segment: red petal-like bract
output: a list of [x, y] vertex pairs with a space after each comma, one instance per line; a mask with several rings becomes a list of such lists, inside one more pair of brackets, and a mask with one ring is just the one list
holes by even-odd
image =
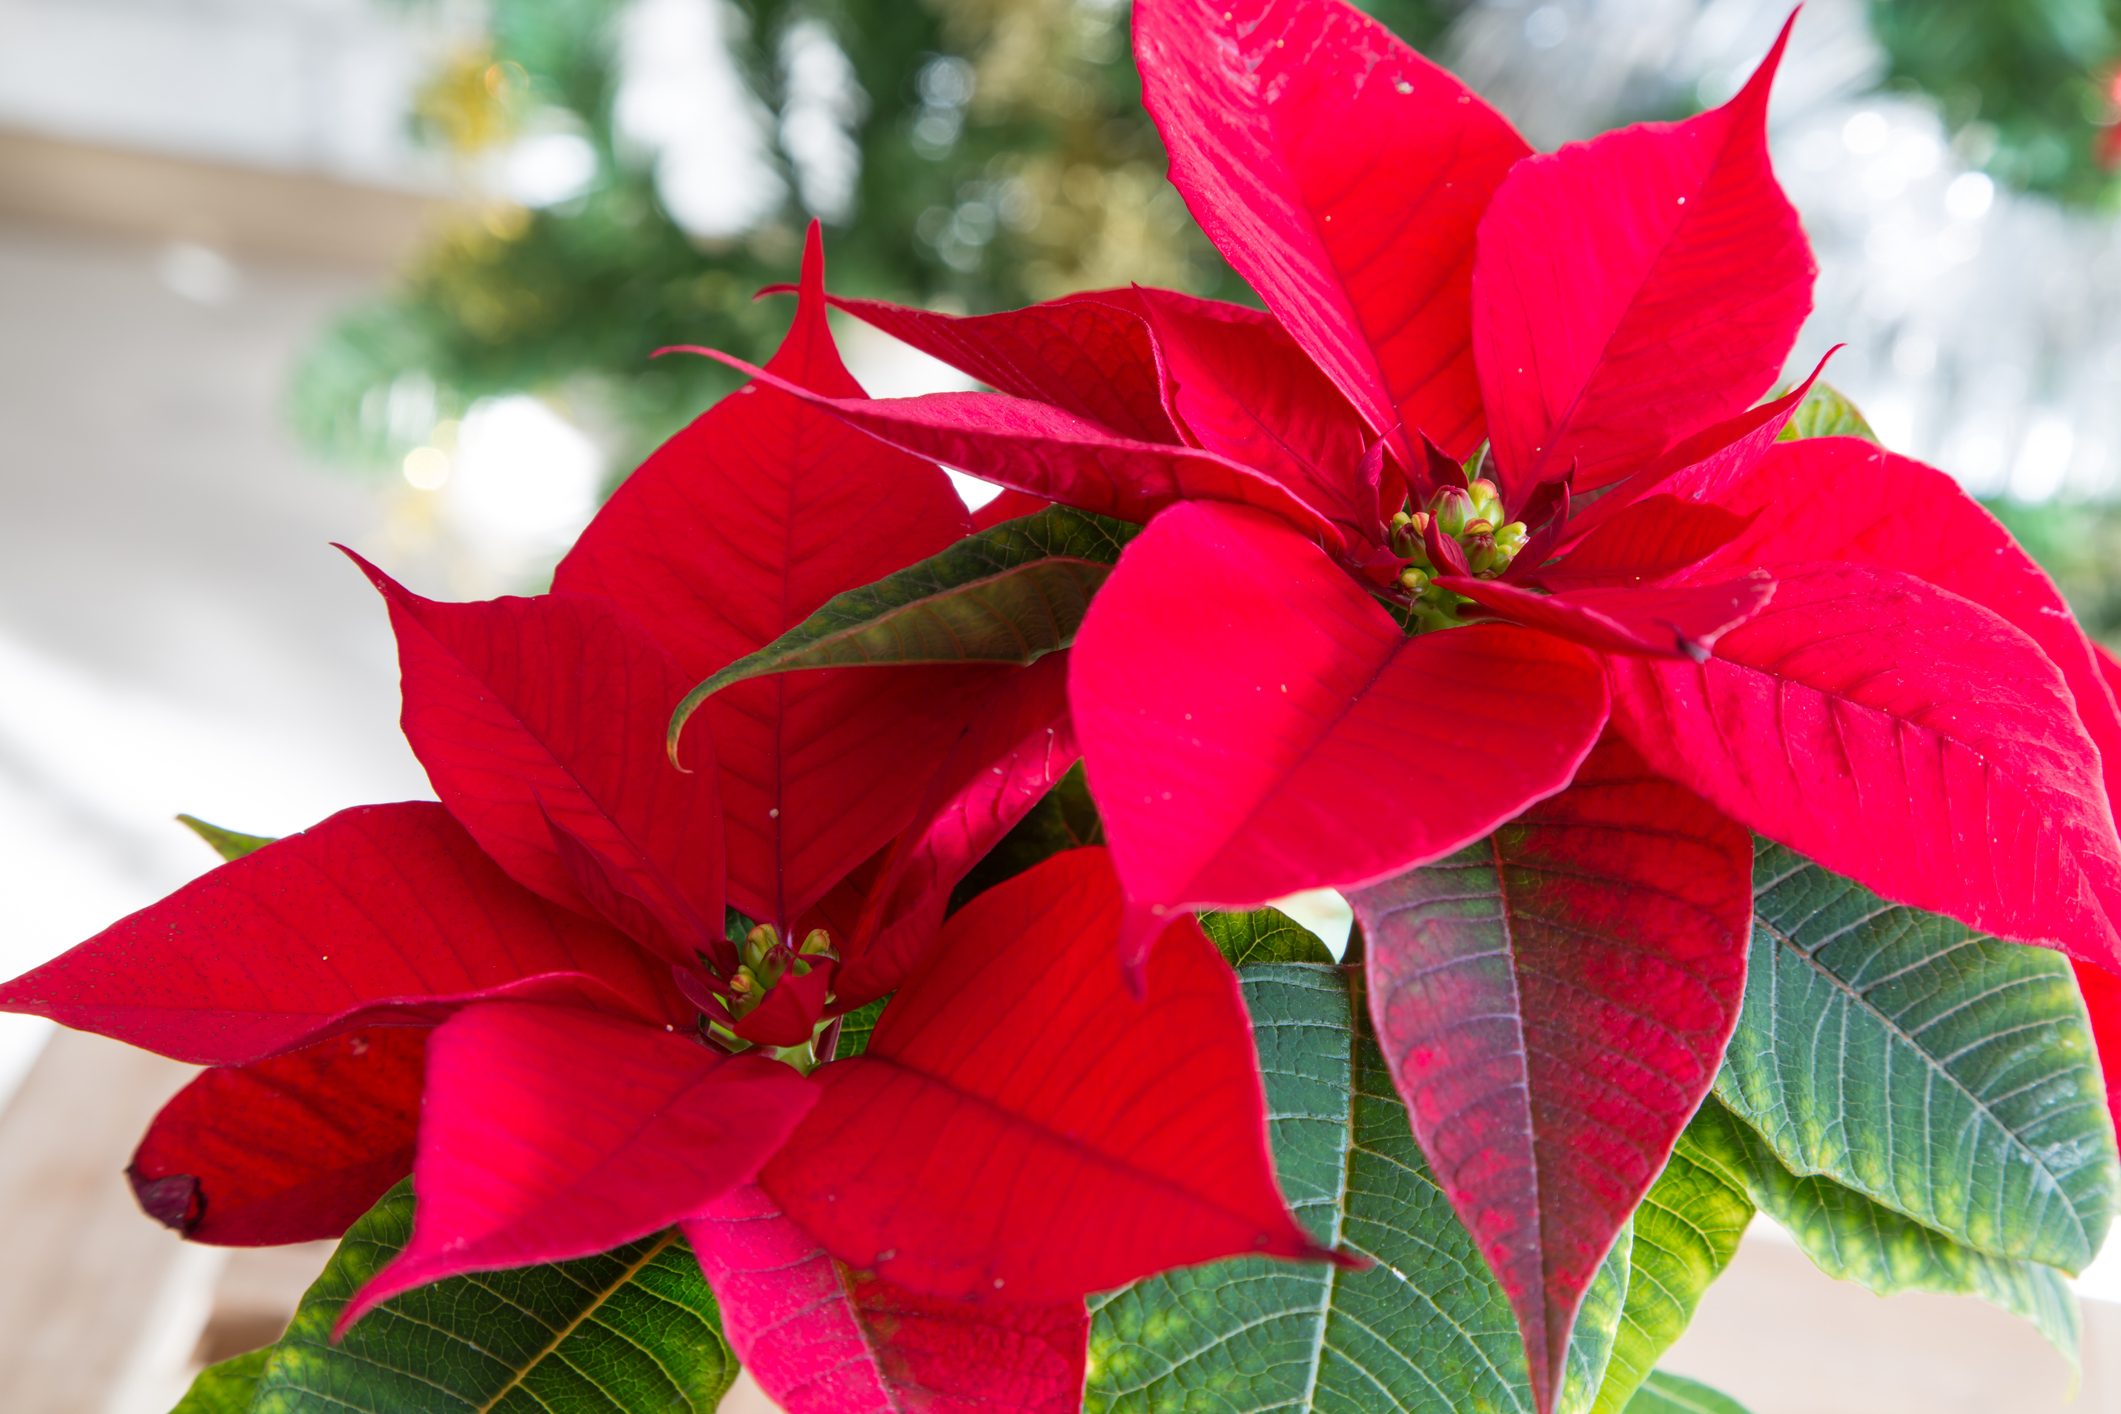
[[1407, 637], [1377, 603], [1309, 541], [1257, 513], [1196, 503], [1169, 510], [1132, 542], [1092, 605], [1074, 648], [1070, 700], [1089, 778], [1130, 903], [1157, 916], [1196, 906], [1251, 907], [1304, 888], [1364, 884], [1461, 847], [1566, 783], [1604, 725], [1604, 679], [1590, 654], [1546, 635], [1493, 624]]
[[1625, 744], [1609, 736], [1587, 760], [1573, 785], [1463, 852], [1349, 896], [1364, 929], [1371, 1012], [1381, 1047], [1433, 1171], [1512, 1302], [1524, 1338], [1537, 1408], [1552, 1409], [1579, 1305], [1600, 1264], [1710, 1087], [1741, 1006], [1751, 911], [1751, 841], [1748, 833], [1695, 796], [1652, 773]]
[[1483, 423], [1471, 347], [1471, 234], [1506, 171], [1529, 150], [1508, 123], [1450, 75], [1414, 53], [1383, 26], [1336, 0], [1140, 0], [1134, 11], [1134, 39], [1146, 104], [1171, 155], [1171, 179], [1210, 238], [1315, 361], [1411, 467], [1416, 432], [1463, 458], [1480, 441]]
[[428, 1028], [387, 1026], [335, 1036], [304, 1048], [244, 1066], [209, 1068], [160, 1110], [134, 1156], [127, 1173], [143, 1210], [193, 1241], [228, 1246], [274, 1245], [337, 1237], [411, 1170]]
[[368, 1019], [436, 1021], [463, 1002], [493, 996], [571, 996], [662, 1022], [676, 1000], [667, 969], [611, 929], [551, 905], [506, 877], [439, 804], [412, 802], [351, 808], [208, 874], [0, 989], [0, 1010], [33, 1013], [191, 1063], [246, 1064]]
[[1190, 442], [1268, 475], [1338, 528], [1348, 541], [1376, 543], [1381, 531], [1377, 491], [1359, 472], [1368, 438], [1359, 415], [1284, 329], [1270, 318], [1250, 308], [1146, 288], [1130, 292], [1133, 305], [1147, 319], [1169, 373], [1174, 410]]
[[1772, 385], [1808, 310], [1815, 269], [1802, 228], [1772, 174], [1764, 129], [1769, 90], [1788, 28], [1743, 91], [1727, 105], [1681, 123], [1638, 125], [1520, 163], [1501, 186], [1480, 225], [1474, 277], [1474, 344], [1498, 470], [1513, 495], [1575, 465], [1577, 491], [1595, 490], [1639, 469], [1694, 430], [1746, 408]]
[[496, 1003], [467, 1008], [433, 1031], [414, 1176], [419, 1203], [408, 1245], [347, 1304], [336, 1326], [341, 1332], [372, 1307], [409, 1288], [461, 1273], [560, 1261], [599, 1253], [669, 1227], [753, 1178], [759, 1167], [815, 1103], [816, 1089], [791, 1068], [761, 1057], [719, 1055], [691, 1037], [570, 1007]]
[[1268, 475], [1203, 449], [1128, 439], [1051, 404], [999, 394], [960, 392], [894, 399], [835, 398], [807, 392], [771, 373], [714, 350], [700, 349], [700, 353], [783, 391], [806, 397], [844, 422], [896, 448], [930, 458], [995, 483], [1092, 512], [1142, 524], [1166, 506], [1189, 500], [1227, 501], [1267, 510], [1337, 544], [1341, 534], [1324, 516]]
[[[1522, 576], [1548, 590], [1637, 584], [1661, 580], [1685, 572], [1735, 539], [1747, 527], [1748, 519], [1716, 506], [1700, 504], [1670, 494], [1659, 494], [1631, 504], [1575, 544], [1563, 559]], [[1733, 574], [1744, 572], [1741, 564], [1730, 569]]]
[[2009, 939], [2053, 943], [2086, 960], [2121, 963], [2121, 936], [2107, 902], [2121, 896], [2121, 852], [2098, 764], [2061, 675], [2029, 637], [1985, 608], [1904, 574], [1848, 564], [1782, 572], [1774, 600], [1756, 618], [1725, 636], [1705, 664], [1619, 657], [1609, 660], [1614, 721], [1657, 771], [1685, 784], [1754, 829], [1898, 902], [1949, 915]]
[[1145, 321], [1129, 306], [1095, 292], [988, 315], [954, 316], [872, 300], [833, 298], [831, 304], [1005, 394], [1048, 403], [1099, 424], [1124, 437], [1151, 442], [1177, 441], [1177, 434], [1165, 405], [1165, 377]]
[[489, 854], [523, 884], [558, 902], [611, 922], [672, 962], [691, 965], [698, 955], [724, 956], [722, 808], [710, 763], [690, 774], [672, 769], [662, 743], [671, 710], [691, 685], [667, 652], [623, 612], [605, 600], [556, 595], [459, 604], [430, 601], [410, 593], [364, 561], [358, 561], [388, 602], [401, 662], [404, 733], [443, 802]]
[[684, 1228], [720, 1307], [723, 1331], [738, 1359], [785, 1414], [972, 1414], [1000, 1410], [1039, 1414], [1073, 1414], [1082, 1407], [1089, 1315], [1080, 1299], [1046, 1305], [954, 1301], [919, 1295], [838, 1262], [754, 1185], [729, 1194]]
[[[934, 554], [968, 532], [968, 515], [942, 471], [928, 461], [894, 452], [775, 387], [754, 384], [725, 399], [664, 445], [620, 487], [555, 572], [555, 592], [602, 595], [616, 601], [665, 643], [694, 682], [793, 628], [831, 597]], [[718, 692], [700, 711], [719, 769], [726, 817], [730, 901], [756, 919], [787, 925], [855, 865], [901, 831], [961, 724], [945, 707], [982, 669], [814, 671], [768, 676]], [[861, 390], [841, 364], [826, 325], [820, 243], [812, 230], [795, 324], [770, 366], [777, 378], [833, 396], [861, 397]]]
[[1704, 658], [1722, 635], [1748, 619], [1773, 598], [1774, 580], [1762, 570], [1743, 577], [1711, 584], [1623, 587], [1595, 586], [1542, 595], [1509, 583], [1454, 575], [1437, 576], [1438, 587], [1469, 597], [1497, 616], [1603, 651], [1651, 656]]
[[890, 992], [900, 984], [933, 944], [953, 890], [979, 861], [1042, 799], [1079, 758], [1066, 698], [1068, 654], [1051, 654], [997, 683], [945, 766], [940, 803], [924, 814], [888, 857], [835, 979], [838, 1007], [849, 1011]]
[[1235, 977], [1190, 917], [1173, 925], [1147, 962], [1144, 999], [1130, 996], [1113, 954], [1122, 901], [1103, 849], [1066, 852], [983, 894], [951, 918], [931, 959], [892, 999], [863, 1055], [818, 1069], [825, 1097], [760, 1176], [761, 1187], [841, 1261], [930, 1296], [1039, 1305], [1077, 1298], [1169, 1268], [1249, 1253], [1302, 1258], [1321, 1255], [1288, 1212], [1273, 1177], [1257, 1058]]

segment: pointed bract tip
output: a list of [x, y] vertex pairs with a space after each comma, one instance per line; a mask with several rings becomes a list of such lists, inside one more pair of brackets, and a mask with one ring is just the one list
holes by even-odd
[[148, 1178], [134, 1165], [126, 1170], [128, 1182], [143, 1213], [184, 1236], [191, 1236], [204, 1216], [205, 1204], [201, 1182], [193, 1175], [177, 1174], [156, 1178]]
[[1795, 24], [1802, 9], [1801, 5], [1791, 11], [1779, 30], [1777, 38], [1738, 94], [1725, 106], [1735, 108], [1744, 103], [1757, 103], [1764, 112], [1768, 95], [1788, 45]]

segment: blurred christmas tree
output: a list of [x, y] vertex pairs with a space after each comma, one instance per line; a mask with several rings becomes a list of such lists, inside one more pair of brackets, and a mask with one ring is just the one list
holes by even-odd
[[[492, 0], [487, 44], [453, 58], [422, 92], [415, 121], [478, 185], [524, 153], [565, 154], [582, 169], [560, 196], [469, 201], [383, 297], [344, 316], [297, 370], [292, 407], [304, 438], [336, 461], [394, 465], [479, 397], [526, 390], [564, 401], [572, 417], [601, 427], [624, 466], [730, 386], [721, 371], [699, 359], [649, 359], [663, 345], [701, 342], [755, 353], [770, 347], [786, 314], [752, 302], [756, 289], [791, 276], [810, 213], [845, 235], [831, 243], [834, 288], [849, 293], [995, 309], [1078, 289], [1142, 280], [1241, 297], [1163, 179], [1163, 152], [1140, 108], [1123, 0], [729, 0]], [[729, 69], [741, 88], [714, 130], [661, 134], [639, 70], [670, 59], [667, 36], [642, 31], [657, 13], [687, 21], [684, 64]], [[1466, 0], [1377, 0], [1369, 7], [1417, 44], [1433, 38]]]

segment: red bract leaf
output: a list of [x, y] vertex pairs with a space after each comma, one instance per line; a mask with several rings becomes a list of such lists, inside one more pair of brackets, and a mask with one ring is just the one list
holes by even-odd
[[1143, 0], [1134, 11], [1134, 41], [1148, 108], [1171, 155], [1171, 178], [1210, 239], [1379, 434], [1391, 436], [1406, 467], [1416, 465], [1408, 434], [1423, 432], [1461, 459], [1479, 442], [1483, 427], [1470, 343], [1472, 239], [1476, 223], [1506, 171], [1529, 150], [1508, 123], [1451, 76], [1414, 53], [1382, 26], [1336, 0]]
[[404, 1290], [461, 1273], [560, 1261], [599, 1253], [670, 1226], [746, 1182], [814, 1103], [815, 1089], [791, 1068], [759, 1057], [719, 1055], [687, 1036], [570, 1007], [496, 1003], [467, 1008], [432, 1033], [414, 1179], [419, 1201], [410, 1241], [345, 1307], [334, 1333], [342, 1332], [368, 1310]]
[[551, 905], [507, 878], [439, 804], [414, 802], [353, 808], [214, 871], [0, 989], [0, 1010], [32, 1013], [196, 1064], [245, 1064], [389, 1011], [391, 1021], [435, 1020], [465, 1001], [500, 995], [571, 995], [660, 1022], [679, 1008], [667, 971], [613, 930]]
[[2072, 967], [2087, 1009], [2092, 1034], [2104, 1082], [2110, 1114], [2121, 1131], [2121, 979], [2107, 968], [2072, 959]]
[[1165, 406], [1165, 377], [1145, 323], [1133, 310], [1094, 292], [989, 315], [954, 316], [865, 299], [831, 298], [831, 304], [1003, 393], [1049, 403], [1132, 439], [1153, 442], [1177, 441], [1177, 434]]
[[1748, 407], [1776, 378], [1810, 304], [1815, 267], [1796, 214], [1773, 179], [1765, 133], [1768, 90], [1788, 36], [1788, 27], [1744, 90], [1727, 105], [1679, 124], [1641, 124], [1520, 163], [1498, 191], [1480, 227], [1474, 278], [1474, 343], [1497, 462], [1508, 488], [1520, 490], [1575, 464], [1578, 492], [1605, 486], [1651, 461], [1685, 434]]
[[[602, 595], [618, 602], [670, 648], [687, 678], [695, 682], [783, 634], [837, 593], [882, 577], [941, 550], [970, 529], [963, 505], [939, 467], [893, 451], [771, 386], [752, 385], [724, 400], [671, 440], [622, 485], [555, 572], [556, 593]], [[938, 707], [980, 678], [976, 669], [912, 672], [806, 672], [738, 684], [710, 700], [699, 715], [714, 745], [726, 820], [730, 900], [755, 918], [784, 924], [805, 911], [840, 875], [899, 833], [960, 724]], [[833, 348], [825, 320], [820, 245], [813, 229], [795, 323], [771, 365], [777, 378], [836, 396], [861, 396]]]
[[1629, 585], [1665, 579], [1695, 566], [1733, 540], [1747, 527], [1748, 519], [1724, 509], [1660, 494], [1630, 505], [1577, 543], [1561, 561], [1529, 571], [1523, 578], [1550, 590]]
[[135, 1154], [127, 1173], [142, 1210], [196, 1242], [233, 1246], [275, 1245], [337, 1237], [412, 1168], [427, 1028], [382, 1027], [339, 1036], [247, 1066], [206, 1070], [161, 1109]]
[[1273, 1177], [1256, 1055], [1234, 976], [1190, 917], [1172, 926], [1147, 964], [1145, 1000], [1130, 998], [1112, 954], [1122, 905], [1104, 850], [1067, 852], [979, 896], [951, 919], [930, 962], [894, 996], [863, 1055], [818, 1070], [825, 1097], [760, 1176], [761, 1187], [840, 1260], [930, 1296], [1041, 1305], [1075, 1298], [1169, 1268], [1240, 1254], [1321, 1255], [1287, 1211]]
[[1081, 1300], [1043, 1305], [957, 1302], [919, 1295], [837, 1262], [754, 1185], [730, 1193], [684, 1229], [719, 1304], [724, 1334], [744, 1367], [785, 1414], [955, 1414], [1002, 1409], [1033, 1414], [1071, 1414], [1080, 1409], [1086, 1369], [1089, 1316]]
[[1748, 833], [1695, 796], [1651, 773], [1633, 751], [1609, 736], [1586, 761], [1574, 784], [1466, 851], [1349, 896], [1364, 929], [1371, 1013], [1382, 1050], [1437, 1178], [1512, 1302], [1525, 1342], [1537, 1409], [1552, 1408], [1578, 1307], [1601, 1262], [1711, 1085], [1740, 1009], [1751, 915], [1751, 842]]
[[1053, 503], [1044, 498], [1012, 489], [1003, 489], [1000, 493], [973, 512], [972, 528], [976, 533], [1010, 520], [1037, 513]]
[[1471, 599], [1499, 617], [1607, 652], [1704, 659], [1722, 635], [1746, 621], [1772, 599], [1776, 582], [1762, 570], [1741, 579], [1699, 585], [1582, 588], [1548, 595], [1509, 584], [1454, 575], [1438, 576], [1437, 586]]
[[1364, 884], [1462, 846], [1566, 783], [1605, 720], [1605, 686], [1593, 658], [1547, 635], [1483, 625], [1407, 638], [1383, 609], [1310, 543], [1265, 516], [1197, 503], [1167, 511], [1132, 543], [1092, 605], [1075, 646], [1070, 700], [1091, 786], [1131, 903], [1130, 943], [1145, 943], [1143, 918], [1200, 906], [1251, 907], [1303, 888]]
[[1376, 542], [1381, 531], [1377, 488], [1360, 475], [1368, 438], [1359, 415], [1283, 328], [1255, 310], [1153, 289], [1129, 292], [1149, 324], [1170, 375], [1174, 409], [1190, 442], [1269, 476], [1338, 528], [1349, 543]]
[[935, 939], [953, 890], [966, 875], [1067, 772], [1079, 757], [1066, 702], [1067, 655], [1051, 654], [997, 684], [954, 751], [938, 784], [937, 800], [892, 851], [873, 886], [835, 983], [840, 1009], [852, 1010], [898, 987]]
[[[1947, 474], [1857, 438], [1804, 439], [1778, 446], [1752, 474], [1720, 495], [1719, 505], [1751, 520], [1751, 528], [1700, 571], [1712, 575], [1727, 566], [1808, 561], [1860, 564], [1913, 575], [1987, 608], [2030, 637], [2063, 674], [2086, 730], [2099, 749], [2110, 799], [2121, 789], [2121, 718], [2099, 656], [2055, 585], [2003, 527]], [[1833, 509], [1820, 515], [1822, 497]]]
[[354, 557], [385, 597], [397, 637], [403, 684], [402, 729], [444, 803], [494, 859], [522, 883], [557, 902], [605, 919], [676, 963], [724, 955], [722, 809], [711, 758], [692, 774], [673, 770], [661, 745], [670, 712], [691, 685], [664, 649], [608, 601], [556, 595], [458, 604], [431, 601], [410, 593], [367, 562]]
[[849, 424], [891, 445], [1003, 485], [1078, 508], [1140, 523], [1167, 506], [1183, 500], [1227, 501], [1267, 510], [1339, 546], [1340, 532], [1278, 482], [1253, 469], [1202, 449], [1132, 440], [1049, 404], [997, 394], [943, 393], [896, 399], [831, 398], [804, 391], [744, 362], [712, 350], [692, 350], [814, 402]]
[[1611, 658], [1615, 723], [1658, 771], [1691, 787], [1754, 829], [1897, 902], [1944, 913], [2009, 939], [2053, 943], [2090, 961], [2121, 962], [2121, 855], [2094, 748], [2080, 725], [2064, 680], [2031, 639], [1986, 609], [1909, 576], [1856, 565], [1783, 572], [1772, 604], [1725, 637], [1708, 663]]
[[795, 1046], [809, 1039], [824, 1014], [834, 972], [828, 962], [815, 963], [807, 974], [788, 973], [781, 977], [753, 1011], [730, 1027], [736, 1035], [757, 1046]]

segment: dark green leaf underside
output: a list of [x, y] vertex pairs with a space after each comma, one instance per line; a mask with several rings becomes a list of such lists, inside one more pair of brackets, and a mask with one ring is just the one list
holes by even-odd
[[878, 581], [837, 595], [786, 634], [708, 677], [683, 700], [672, 722], [672, 738], [701, 700], [730, 684], [769, 674], [815, 668], [948, 663], [1026, 664], [1072, 643], [1089, 602], [1137, 527], [1057, 505], [969, 536], [936, 555]]
[[2083, 1005], [2065, 959], [2053, 951], [2000, 942], [1945, 919], [1891, 904], [1764, 840], [1756, 856], [1755, 927], [1744, 1009], [1716, 1088], [1719, 1097], [1765, 1139], [1791, 1172], [1827, 1176], [1945, 1235], [1992, 1254], [2078, 1271], [2099, 1248], [2112, 1216], [2116, 1167], [2112, 1126]]
[[274, 1347], [251, 1408], [255, 1414], [460, 1414], [644, 1414], [712, 1414], [738, 1369], [721, 1335], [718, 1312], [689, 1248], [671, 1233], [593, 1259], [456, 1278], [408, 1292], [365, 1316], [336, 1347], [329, 1342], [329, 1330], [349, 1296], [403, 1246], [415, 1208], [409, 1186], [402, 1183], [354, 1226], [302, 1302], [287, 1335]]
[[[1522, 1352], [1509, 1306], [1427, 1169], [1376, 1049], [1358, 1027], [1360, 1011], [1343, 971], [1322, 965], [1276, 964], [1248, 967], [1240, 974], [1261, 1057], [1278, 1171], [1293, 1208], [1315, 1235], [1375, 1260], [1363, 1272], [1251, 1259], [1172, 1273], [1090, 1301], [1094, 1317], [1087, 1410], [1179, 1410], [1484, 1411], [1518, 1414], [1531, 1409]], [[1628, 1275], [1625, 1234], [1586, 1298], [1562, 1408], [1584, 1410], [1604, 1370]]]

